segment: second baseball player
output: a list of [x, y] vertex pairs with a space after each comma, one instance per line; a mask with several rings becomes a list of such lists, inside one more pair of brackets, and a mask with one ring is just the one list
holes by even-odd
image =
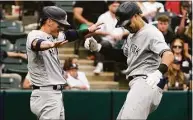
[[118, 115], [117, 120], [132, 120], [137, 119], [143, 120], [147, 119], [148, 115], [156, 109], [161, 101], [163, 88], [166, 81], [162, 80], [163, 76], [168, 70], [168, 66], [172, 63], [174, 58], [173, 54], [170, 50], [169, 46], [165, 42], [164, 38], [161, 32], [155, 27], [144, 22], [141, 15], [142, 13], [140, 9], [135, 2], [123, 2], [119, 7], [116, 12], [116, 16], [118, 20], [118, 25], [125, 28], [131, 33], [128, 37], [123, 46], [122, 50], [118, 50], [104, 47], [100, 44], [96, 42], [96, 40], [92, 37], [87, 39], [84, 44], [86, 49], [93, 51], [97, 51], [119, 62], [123, 62], [127, 61], [128, 68], [126, 69], [125, 73], [129, 82], [130, 91], [128, 93], [125, 101]]

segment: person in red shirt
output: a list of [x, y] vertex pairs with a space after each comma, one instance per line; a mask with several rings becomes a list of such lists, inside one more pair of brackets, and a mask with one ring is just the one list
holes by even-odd
[[180, 14], [180, 1], [173, 1], [167, 0], [165, 4], [165, 9], [169, 12], [171, 12], [177, 15]]

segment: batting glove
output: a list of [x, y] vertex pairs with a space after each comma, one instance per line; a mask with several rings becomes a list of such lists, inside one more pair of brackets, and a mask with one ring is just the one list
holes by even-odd
[[163, 80], [163, 76], [161, 72], [158, 70], [156, 70], [156, 71], [147, 75], [147, 79], [144, 81], [149, 85], [150, 85], [153, 89], [157, 87], [158, 85], [159, 82], [160, 84], [160, 80]]
[[85, 40], [84, 47], [89, 50], [93, 52], [94, 51], [95, 51], [99, 52], [102, 46], [101, 44], [98, 44], [96, 40], [92, 37], [88, 38]]

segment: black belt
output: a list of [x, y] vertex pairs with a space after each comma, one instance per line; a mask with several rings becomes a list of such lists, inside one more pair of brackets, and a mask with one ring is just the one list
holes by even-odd
[[141, 77], [142, 76], [147, 77], [147, 75], [139, 74], [141, 75], [136, 75], [130, 76], [126, 79], [130, 81], [137, 77]]
[[[64, 89], [64, 85], [53, 85], [49, 86], [42, 86], [43, 89], [43, 87], [50, 87], [54, 90], [63, 90]], [[41, 86], [39, 86], [32, 85], [32, 87], [35, 91], [35, 89], [40, 89], [41, 87]]]
[[[164, 89], [164, 87], [167, 81], [165, 80], [167, 79], [160, 79], [160, 81], [157, 85], [159, 88]], [[147, 78], [147, 75], [141, 75], [143, 74], [139, 75], [136, 75], [130, 76], [126, 79], [130, 81], [137, 77], [139, 77], [143, 76]]]

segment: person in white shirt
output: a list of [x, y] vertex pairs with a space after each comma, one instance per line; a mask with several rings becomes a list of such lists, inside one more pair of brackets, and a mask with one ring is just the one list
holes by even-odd
[[[97, 23], [105, 23], [99, 27], [102, 29], [96, 31], [94, 36], [100, 44], [101, 43], [104, 47], [113, 48], [117, 48], [118, 43], [119, 43], [123, 36], [124, 36], [128, 35], [128, 31], [124, 30], [126, 29], [119, 28], [115, 28], [117, 23], [117, 18], [115, 16], [116, 9], [119, 7], [120, 3], [119, 1], [109, 1], [107, 2], [108, 6], [108, 11], [100, 15], [98, 19]], [[102, 54], [98, 53], [95, 54], [96, 58], [96, 67], [94, 71], [92, 71], [96, 74], [100, 74], [101, 73], [103, 69], [103, 65], [104, 57]], [[121, 49], [121, 46], [120, 47]]]
[[157, 13], [160, 12], [160, 13], [165, 12], [164, 7], [164, 5], [162, 3], [158, 2], [155, 1], [157, 0], [148, 0], [148, 2], [143, 2], [143, 9], [142, 10], [143, 14], [141, 15], [145, 16], [148, 21], [148, 22], [152, 22]]
[[84, 72], [82, 72], [78, 71], [78, 67], [77, 60], [76, 58], [70, 58], [65, 61], [64, 66], [63, 68], [66, 73], [66, 77], [65, 75], [67, 81], [68, 87], [68, 89], [73, 90], [89, 90], [90, 88], [89, 82], [88, 81]]

